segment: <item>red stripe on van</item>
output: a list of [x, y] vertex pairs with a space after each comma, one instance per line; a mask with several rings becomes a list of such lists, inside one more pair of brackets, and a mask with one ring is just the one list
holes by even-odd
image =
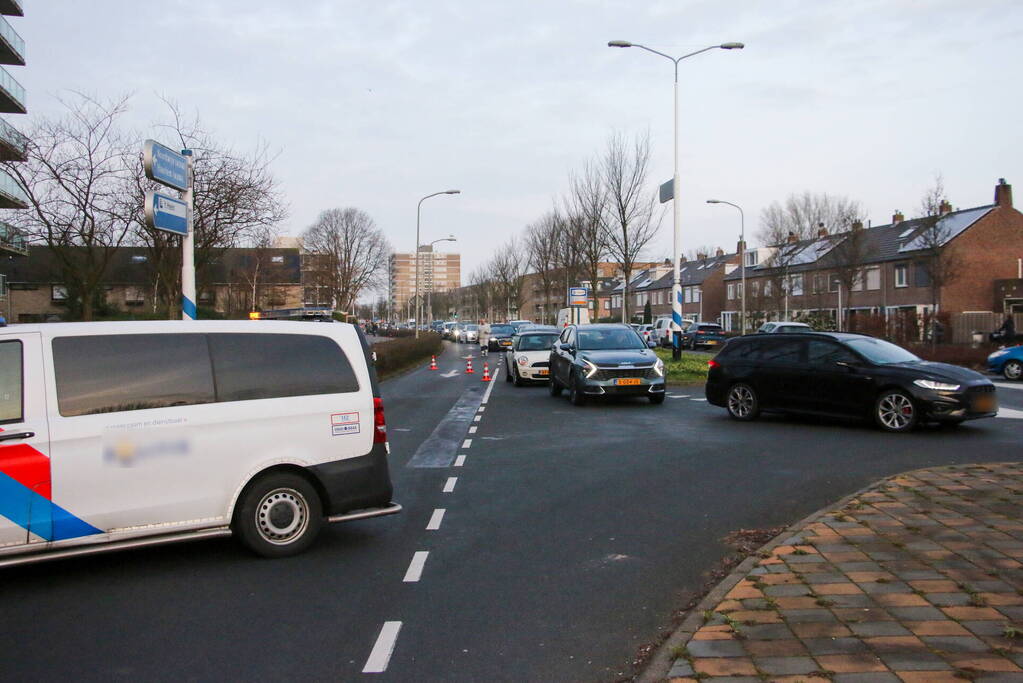
[[0, 446], [0, 471], [31, 490], [47, 499], [51, 499], [50, 464], [49, 458], [28, 444], [15, 444], [11, 445]]

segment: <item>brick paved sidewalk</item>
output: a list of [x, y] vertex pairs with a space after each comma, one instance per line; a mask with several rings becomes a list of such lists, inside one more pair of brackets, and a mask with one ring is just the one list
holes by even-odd
[[759, 562], [714, 608], [703, 613], [704, 623], [693, 635], [670, 671], [669, 680], [758, 681], [762, 680], [823, 682], [898, 681], [1023, 681], [1023, 463], [934, 468], [892, 477], [816, 519], [780, 545], [761, 554]]

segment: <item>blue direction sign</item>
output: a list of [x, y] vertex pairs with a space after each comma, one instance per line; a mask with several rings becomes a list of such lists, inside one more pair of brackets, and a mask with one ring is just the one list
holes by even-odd
[[584, 307], [588, 305], [588, 290], [583, 287], [570, 287], [568, 291], [569, 307]]
[[186, 157], [182, 154], [152, 140], [146, 140], [144, 144], [144, 168], [147, 177], [166, 186], [185, 191], [189, 189], [188, 166]]
[[145, 197], [145, 216], [147, 225], [152, 228], [182, 235], [188, 234], [187, 203], [176, 198], [158, 192], [148, 191]]

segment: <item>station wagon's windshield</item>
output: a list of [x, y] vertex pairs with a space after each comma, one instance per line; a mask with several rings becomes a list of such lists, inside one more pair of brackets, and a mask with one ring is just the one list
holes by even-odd
[[852, 339], [845, 342], [848, 346], [861, 354], [871, 361], [878, 364], [889, 364], [920, 361], [919, 357], [908, 351], [898, 346], [883, 340], [871, 338], [863, 338], [859, 339]]
[[609, 328], [607, 329], [580, 329], [578, 335], [578, 349], [583, 350], [637, 349], [647, 348], [633, 329]]

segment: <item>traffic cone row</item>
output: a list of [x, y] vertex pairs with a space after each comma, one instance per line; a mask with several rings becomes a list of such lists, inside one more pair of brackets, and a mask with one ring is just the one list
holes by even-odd
[[489, 372], [488, 364], [486, 361], [484, 364], [484, 371], [482, 379], [483, 382], [487, 382], [492, 381]]
[[438, 370], [437, 364], [436, 363], [436, 359], [435, 355], [431, 357], [431, 363], [429, 369], [429, 370], [434, 371]]
[[466, 368], [466, 374], [472, 374], [474, 373], [472, 365], [472, 361], [471, 357], [467, 359]]

